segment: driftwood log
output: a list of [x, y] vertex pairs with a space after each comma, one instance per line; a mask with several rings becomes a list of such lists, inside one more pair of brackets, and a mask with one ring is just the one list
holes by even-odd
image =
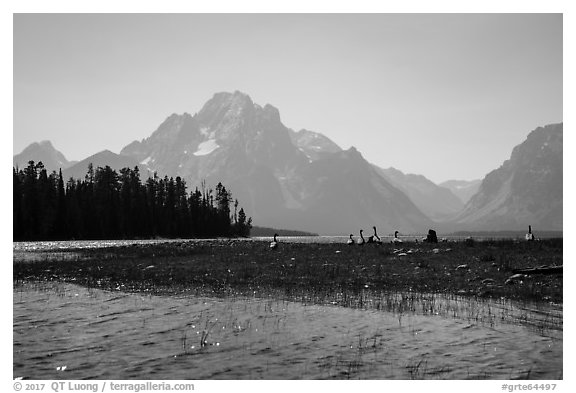
[[528, 275], [533, 274], [563, 274], [563, 266], [561, 265], [559, 266], [543, 266], [530, 268], [518, 269], [513, 269], [512, 272], [518, 274], [524, 274]]

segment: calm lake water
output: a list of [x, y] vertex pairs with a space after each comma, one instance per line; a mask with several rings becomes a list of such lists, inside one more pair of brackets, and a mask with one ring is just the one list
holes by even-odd
[[561, 379], [563, 366], [562, 306], [544, 305], [522, 305], [510, 302], [481, 301], [451, 297], [400, 294], [390, 295], [390, 303], [399, 302], [406, 296], [412, 296], [411, 309], [384, 311], [350, 309], [328, 305], [322, 306], [267, 299], [229, 299], [144, 295], [96, 290], [65, 283], [20, 283], [13, 288], [13, 376], [31, 379], [393, 379]]
[[[42, 241], [20, 242], [13, 242], [13, 252], [46, 251], [54, 251], [72, 249], [84, 249], [127, 246], [136, 244], [147, 245], [176, 242], [184, 242], [198, 243], [210, 241], [220, 241], [225, 242], [229, 239], [220, 238], [216, 239], [160, 239], [138, 240], [85, 240], [63, 241]], [[279, 238], [282, 242], [307, 243], [340, 243], [345, 244], [350, 236], [283, 236]], [[234, 241], [270, 241], [273, 237], [252, 237], [250, 238], [234, 238]], [[424, 235], [415, 235], [411, 236], [397, 236], [407, 242], [412, 242], [416, 239], [421, 240]], [[450, 236], [445, 239], [452, 241], [462, 241], [467, 237], [461, 236]], [[497, 239], [498, 235], [491, 237], [473, 237], [477, 241]], [[388, 243], [394, 236], [381, 235], [381, 240]], [[354, 233], [354, 239], [358, 240], [359, 236]], [[371, 235], [371, 231], [366, 236]]]

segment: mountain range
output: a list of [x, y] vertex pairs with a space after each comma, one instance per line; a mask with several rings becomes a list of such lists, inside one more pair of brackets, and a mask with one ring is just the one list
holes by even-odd
[[259, 106], [246, 94], [237, 91], [233, 93], [217, 93], [195, 114], [172, 114], [147, 138], [130, 143], [118, 154], [105, 151], [72, 164], [48, 142], [33, 144], [14, 157], [14, 164], [23, 167], [28, 160], [42, 161], [49, 170], [63, 169], [64, 177], [84, 178], [89, 161], [96, 167], [108, 165], [115, 169], [138, 166], [141, 173], [157, 172], [159, 176], [181, 176], [192, 189], [204, 182], [210, 187], [221, 181], [239, 201], [256, 225], [331, 234], [357, 233], [363, 227], [369, 235], [373, 225], [384, 235], [399, 230], [401, 234], [423, 233], [441, 223], [443, 228], [478, 229], [524, 226], [528, 220], [534, 226], [541, 222], [549, 229], [562, 229], [562, 124], [540, 128], [530, 133], [527, 141], [513, 149], [512, 158], [481, 181], [452, 181], [437, 185], [421, 175], [405, 174], [394, 168], [384, 169], [370, 163], [353, 147], [345, 151], [323, 134], [308, 130], [292, 131], [281, 122], [279, 110], [271, 105]]
[[463, 228], [473, 227], [478, 230], [484, 230], [495, 228], [506, 230], [538, 224], [539, 228], [561, 230], [563, 225], [563, 123], [538, 128], [529, 133], [525, 141], [513, 149], [510, 159], [505, 161], [501, 166], [486, 175], [477, 191], [458, 215], [451, 220], [453, 224]]
[[476, 179], [471, 181], [463, 180], [450, 180], [443, 182], [438, 185], [441, 187], [448, 188], [455, 195], [465, 204], [469, 201], [472, 196], [477, 192], [481, 184], [482, 179]]
[[69, 162], [62, 153], [55, 149], [50, 141], [45, 140], [40, 142], [35, 142], [26, 147], [21, 153], [13, 156], [13, 166], [21, 169], [27, 166], [29, 161], [32, 160], [36, 162], [42, 162], [44, 165], [50, 172], [54, 170], [64, 169], [74, 164], [76, 162]]

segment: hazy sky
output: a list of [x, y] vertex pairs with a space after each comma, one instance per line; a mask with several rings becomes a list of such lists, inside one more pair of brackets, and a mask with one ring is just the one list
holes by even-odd
[[424, 175], [434, 181], [480, 178], [509, 158], [512, 148], [524, 141], [528, 133], [536, 127], [562, 121], [562, 14], [30, 14], [14, 15], [13, 55], [14, 107], [13, 154], [17, 154], [33, 141], [48, 140], [70, 160], [79, 160], [106, 148], [117, 153], [131, 141], [148, 137], [170, 113], [196, 113], [215, 92], [241, 90], [262, 106], [268, 103], [279, 109], [283, 124], [295, 130], [305, 128], [325, 134], [345, 149], [354, 146], [372, 163]]

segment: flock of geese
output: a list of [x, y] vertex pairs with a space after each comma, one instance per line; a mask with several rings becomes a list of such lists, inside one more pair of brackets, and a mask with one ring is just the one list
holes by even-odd
[[[374, 225], [373, 228], [374, 234], [365, 239], [361, 228], [359, 232], [361, 238], [357, 241], [355, 241], [352, 234], [349, 235], [349, 239], [347, 241], [347, 245], [354, 245], [375, 244], [381, 244], [383, 243], [382, 239], [378, 236], [377, 231]], [[400, 244], [403, 242], [398, 236], [399, 231], [394, 231], [394, 238], [392, 238], [391, 243], [396, 244]], [[525, 236], [526, 241], [534, 241], [535, 239], [531, 229], [531, 225], [530, 224], [528, 232]], [[270, 244], [270, 249], [276, 249], [278, 246], [278, 239], [277, 241], [278, 234], [274, 234], [273, 240]], [[447, 239], [446, 238], [442, 238], [441, 241], [446, 243]], [[426, 238], [423, 238], [422, 241], [430, 241]], [[418, 239], [415, 240], [418, 242]]]
[[[373, 243], [379, 244], [383, 243], [382, 239], [378, 236], [377, 231], [375, 225], [373, 228], [374, 234], [365, 239], [363, 235], [363, 229], [360, 230], [360, 239], [356, 242], [353, 238], [353, 234], [350, 234], [347, 243], [349, 245], [361, 245]], [[399, 231], [395, 231], [394, 238], [390, 242], [397, 244], [403, 242], [398, 236]]]

